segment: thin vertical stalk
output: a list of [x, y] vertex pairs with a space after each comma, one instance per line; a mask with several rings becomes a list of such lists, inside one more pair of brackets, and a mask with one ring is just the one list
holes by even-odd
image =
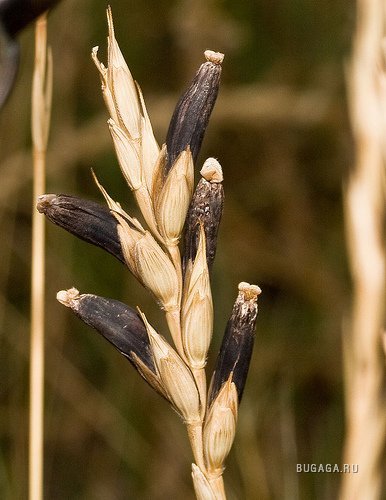
[[[30, 405], [29, 428], [29, 500], [41, 500], [43, 496], [43, 458], [44, 414], [44, 335], [45, 255], [45, 218], [33, 208], [32, 213], [32, 259], [31, 282], [31, 332], [30, 355]], [[50, 52], [47, 58], [47, 24], [46, 15], [42, 15], [36, 22], [35, 39], [35, 58], [32, 91], [32, 130], [33, 152], [33, 201], [45, 190], [46, 147], [49, 127], [52, 87], [52, 62]]]
[[355, 143], [356, 163], [349, 179], [346, 191], [345, 208], [348, 249], [353, 285], [353, 302], [350, 323], [344, 337], [346, 412], [346, 437], [343, 461], [348, 464], [358, 464], [358, 473], [344, 474], [340, 500], [375, 500], [381, 498], [382, 478], [382, 457], [385, 445], [386, 425], [386, 402], [385, 398], [386, 380], [385, 358], [382, 346], [383, 325], [385, 312], [385, 286], [386, 282], [384, 236], [385, 198], [385, 148], [384, 135], [385, 113], [385, 75], [383, 69], [382, 42], [384, 35], [385, 5], [383, 0], [357, 0], [357, 26], [349, 77], [349, 91], [351, 119]]

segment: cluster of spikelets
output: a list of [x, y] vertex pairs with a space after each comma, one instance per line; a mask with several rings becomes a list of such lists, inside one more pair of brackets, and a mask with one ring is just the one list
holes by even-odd
[[[201, 171], [202, 177], [194, 191], [194, 166], [218, 91], [223, 54], [205, 51], [207, 61], [202, 64], [188, 89], [177, 104], [169, 128], [165, 144], [160, 149], [155, 139], [140, 88], [133, 79], [115, 39], [111, 11], [108, 9], [108, 67], [104, 66], [97, 58], [98, 47], [93, 49], [92, 56], [101, 75], [103, 95], [110, 115], [108, 125], [122, 172], [134, 195], [148, 228], [126, 213], [120, 205], [111, 198], [95, 178], [98, 186], [107, 201], [108, 208], [93, 202], [66, 195], [42, 195], [38, 201], [38, 210], [53, 222], [81, 238], [105, 249], [127, 266], [136, 279], [150, 291], [164, 311], [175, 348], [151, 326], [144, 314], [118, 301], [89, 294], [81, 294], [74, 288], [58, 293], [58, 300], [70, 308], [85, 322], [97, 330], [126, 357], [145, 380], [174, 407], [186, 424], [196, 463], [191, 467], [197, 499], [225, 499], [222, 475], [225, 460], [234, 440], [238, 410], [248, 370], [253, 345], [259, 287], [240, 282], [239, 292], [227, 325], [223, 341], [208, 392], [206, 385], [205, 366], [213, 328], [213, 308], [210, 284], [210, 272], [215, 254], [217, 235], [223, 204], [222, 170], [215, 158], [206, 159]], [[183, 238], [184, 250], [181, 258], [179, 245]]]

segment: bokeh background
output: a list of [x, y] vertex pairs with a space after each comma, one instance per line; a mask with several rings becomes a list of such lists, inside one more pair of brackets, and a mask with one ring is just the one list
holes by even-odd
[[[341, 463], [344, 428], [341, 334], [350, 303], [350, 282], [347, 270], [341, 192], [353, 157], [345, 91], [345, 65], [348, 60], [355, 17], [352, 1], [196, 0], [152, 1], [111, 0], [117, 39], [135, 78], [141, 84], [157, 139], [162, 144], [175, 103], [203, 61], [203, 51], [208, 48], [225, 52], [221, 90], [204, 142], [196, 171], [208, 155], [217, 157], [223, 166], [226, 201], [212, 281], [215, 306], [215, 333], [207, 370], [211, 371], [240, 280], [261, 286], [255, 350], [241, 408], [235, 444], [228, 460], [225, 481], [230, 499], [330, 499], [337, 495], [340, 474], [296, 474], [296, 463]], [[177, 415], [145, 384], [120, 354], [55, 300], [56, 291], [71, 287], [139, 305], [160, 332], [167, 331], [160, 310], [124, 267], [108, 255], [48, 223], [47, 230], [47, 299], [45, 479], [46, 498], [58, 500], [193, 499], [190, 471], [191, 454], [185, 430]], [[28, 380], [31, 208], [34, 204], [31, 193], [30, 91], [33, 54], [33, 26], [21, 34], [22, 58], [16, 88], [0, 115], [0, 498], [13, 500], [27, 498]], [[92, 47], [99, 44], [102, 59], [106, 53], [106, 3], [99, 0], [63, 0], [49, 17], [49, 37], [54, 59], [54, 95], [48, 161], [47, 192], [72, 194], [103, 201], [90, 175], [92, 167], [111, 195], [131, 213], [138, 213], [114, 156], [97, 71], [89, 55]]]

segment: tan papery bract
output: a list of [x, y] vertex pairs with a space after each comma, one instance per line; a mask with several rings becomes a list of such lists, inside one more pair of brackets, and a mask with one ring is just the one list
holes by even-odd
[[139, 189], [142, 185], [142, 174], [141, 161], [138, 152], [139, 147], [135, 142], [128, 137], [124, 130], [115, 123], [113, 119], [109, 119], [108, 122], [109, 128], [113, 141], [119, 164], [123, 174], [131, 190]]
[[129, 222], [133, 227], [135, 229], [141, 233], [145, 233], [145, 230], [139, 221], [135, 218], [128, 215], [122, 208], [119, 202], [117, 202], [111, 198], [104, 187], [100, 183], [94, 172], [92, 171], [93, 176], [94, 180], [105, 199], [110, 209], [112, 214], [117, 218], [118, 222], [125, 220]]
[[118, 233], [120, 240], [124, 257], [129, 268], [142, 284], [151, 291], [162, 307], [166, 310], [172, 310], [176, 308], [178, 304], [179, 285], [176, 272], [174, 267], [166, 253], [164, 252], [150, 233], [142, 228], [142, 230], [132, 227], [120, 214], [114, 213], [118, 222]]
[[201, 470], [197, 465], [193, 463], [192, 466], [192, 476], [194, 488], [197, 500], [217, 500], [215, 495], [207, 479]]
[[161, 379], [159, 375], [157, 367], [157, 374], [156, 374], [150, 370], [134, 352], [132, 352], [132, 361], [136, 366], [138, 371], [145, 380], [160, 394], [167, 399], [169, 399], [164, 387], [163, 387]]
[[130, 227], [126, 220], [122, 218], [119, 214], [114, 214], [118, 221], [119, 222], [117, 228], [119, 238], [121, 245], [124, 258], [126, 263], [130, 270], [139, 281], [143, 284], [137, 269], [134, 256], [135, 254], [135, 247], [142, 237], [143, 239], [143, 234], [137, 231]]
[[159, 152], [156, 162], [154, 166], [152, 178], [152, 187], [151, 196], [155, 206], [156, 206], [163, 186], [165, 181], [165, 169], [167, 153], [166, 144], [163, 144]]
[[232, 373], [227, 382], [225, 382], [209, 409], [206, 419], [204, 429], [204, 451], [206, 464], [209, 474], [214, 475], [221, 474], [224, 467], [225, 460], [232, 446], [235, 437], [238, 409], [238, 397], [236, 387], [232, 380]]
[[107, 69], [104, 64], [100, 62], [98, 58], [98, 54], [99, 46], [92, 47], [91, 56], [100, 74], [102, 94], [107, 108], [111, 117], [115, 122], [115, 123], [119, 123], [119, 117], [116, 111], [114, 100], [112, 93], [107, 81]]
[[178, 244], [186, 217], [193, 192], [194, 174], [194, 167], [191, 153], [189, 149], [181, 153], [168, 173], [164, 183], [156, 201], [156, 210], [155, 214], [160, 232], [164, 239], [166, 244], [172, 246]]
[[150, 289], [165, 310], [172, 310], [178, 307], [180, 289], [176, 271], [170, 259], [167, 255], [161, 248], [150, 233], [146, 231], [144, 237], [138, 241], [135, 247], [135, 252], [134, 256], [137, 272], [145, 286]]
[[169, 399], [172, 403], [174, 407], [188, 425], [189, 424], [200, 422], [200, 400], [196, 384], [192, 375], [189, 369], [177, 353], [166, 341], [162, 336], [160, 336], [148, 322], [144, 314], [140, 313], [143, 319], [148, 333], [155, 361], [164, 387]]
[[120, 126], [124, 126], [127, 132], [132, 139], [140, 138], [140, 105], [136, 86], [134, 81], [116, 40], [115, 36], [111, 9], [108, 8], [107, 13], [109, 34], [108, 37], [108, 54], [107, 83], [111, 91], [116, 109], [120, 122]]
[[184, 298], [182, 308], [182, 336], [184, 351], [188, 360], [190, 367], [196, 369], [200, 369], [205, 367], [207, 354], [212, 337], [213, 327], [213, 307], [208, 267], [207, 266], [206, 253], [205, 234], [202, 225], [200, 228], [200, 237], [198, 249], [194, 263], [188, 266], [185, 277]]
[[115, 37], [111, 11], [110, 7], [107, 12], [109, 29], [108, 44], [108, 64], [107, 68], [99, 61], [97, 55], [98, 47], [94, 47], [92, 51], [92, 57], [101, 75], [103, 96], [111, 117], [109, 121], [109, 126], [121, 169], [129, 186], [133, 190], [140, 209], [150, 229], [157, 238], [162, 241], [154, 215], [154, 210], [151, 195], [153, 172], [158, 154], [159, 148], [154, 136], [152, 128], [140, 88], [134, 80], [121, 52]]
[[108, 205], [118, 224], [117, 229], [125, 261], [131, 271], [143, 285], [151, 291], [161, 305], [166, 310], [173, 310], [177, 308], [179, 301], [180, 287], [175, 268], [167, 254], [161, 248], [150, 232], [144, 229], [138, 220], [130, 216], [121, 208], [120, 204], [114, 201], [100, 183], [94, 173], [94, 179], [106, 200]]
[[183, 341], [184, 351], [190, 367], [194, 369], [201, 369], [205, 367], [207, 355], [212, 335], [213, 311], [212, 301], [206, 297], [203, 298], [198, 292], [195, 293], [190, 307], [184, 310], [183, 323]]
[[158, 144], [155, 138], [150, 120], [147, 111], [142, 92], [136, 81], [136, 84], [141, 106], [143, 116], [141, 120], [141, 147], [143, 172], [147, 188], [149, 193], [152, 193], [153, 185], [153, 178], [154, 170], [158, 157], [160, 149]]

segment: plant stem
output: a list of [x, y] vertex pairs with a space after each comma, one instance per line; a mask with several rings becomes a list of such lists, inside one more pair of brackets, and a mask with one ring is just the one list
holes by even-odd
[[[44, 339], [45, 251], [45, 218], [33, 208], [32, 215], [32, 258], [31, 281], [31, 332], [30, 355], [30, 399], [29, 432], [29, 500], [41, 500], [43, 496], [43, 453], [44, 415]], [[35, 41], [35, 57], [32, 93], [32, 128], [33, 150], [33, 201], [45, 190], [46, 148], [49, 123], [52, 84], [51, 59], [47, 59], [46, 29], [47, 25], [46, 15], [42, 15], [36, 22]]]
[[166, 311], [166, 317], [169, 329], [175, 345], [177, 351], [186, 363], [186, 358], [183, 347], [182, 340], [181, 317], [181, 310], [182, 286], [182, 268], [180, 252], [178, 246], [174, 245], [175, 246], [167, 246], [167, 249], [172, 260], [172, 262], [176, 270], [177, 276], [179, 293], [178, 296], [178, 305], [176, 309], [170, 311]]
[[176, 270], [179, 287], [179, 295], [178, 300], [179, 306], [181, 309], [181, 301], [183, 289], [182, 268], [181, 256], [179, 248], [177, 245], [171, 245], [167, 247], [167, 248], [172, 260], [172, 262]]
[[206, 375], [205, 370], [206, 369], [203, 368], [199, 369], [192, 369], [192, 372], [196, 382], [199, 393], [201, 405], [202, 413], [201, 411], [201, 416], [202, 420], [204, 420], [206, 409], [207, 392]]
[[190, 442], [196, 464], [200, 467], [201, 471], [206, 475], [206, 468], [204, 460], [203, 445], [203, 435], [202, 422], [197, 422], [192, 424], [187, 424], [187, 429]]
[[148, 191], [146, 187], [142, 185], [140, 188], [133, 191], [135, 197], [138, 205], [140, 209], [149, 228], [155, 237], [161, 242], [163, 242], [163, 239], [158, 230], [156, 221], [154, 215], [154, 210], [151, 198]]
[[180, 313], [180, 309], [174, 309], [166, 312], [166, 318], [169, 329], [170, 332], [177, 351], [183, 360], [186, 362], [186, 358], [184, 352], [182, 342], [181, 328]]
[[345, 200], [348, 252], [353, 283], [353, 300], [349, 331], [344, 332], [346, 427], [346, 433], [343, 459], [344, 463], [358, 464], [359, 474], [343, 474], [340, 495], [341, 500], [379, 499], [381, 494], [384, 471], [383, 457], [386, 433], [386, 421], [385, 386], [386, 374], [384, 352], [382, 346], [382, 333], [384, 329], [386, 285], [386, 262], [384, 240], [385, 197], [384, 178], [386, 158], [384, 132], [386, 116], [385, 112], [384, 36], [385, 3], [381, 0], [357, 0], [357, 24], [348, 83], [351, 118], [356, 154], [356, 163], [348, 181]]
[[214, 478], [213, 479], [209, 478], [209, 483], [212, 489], [215, 496], [216, 500], [226, 500], [226, 496], [223, 478], [222, 473], [221, 475]]
[[[45, 236], [44, 232], [45, 220], [37, 211], [33, 211], [32, 222], [32, 249], [31, 302], [31, 333], [30, 356], [30, 416], [29, 431], [30, 435], [29, 462], [30, 487], [29, 494], [30, 500], [37, 500], [42, 498], [43, 467], [43, 438], [44, 416], [44, 299], [44, 281], [45, 261], [44, 248]], [[33, 200], [45, 190], [45, 155], [34, 151], [34, 165]]]

